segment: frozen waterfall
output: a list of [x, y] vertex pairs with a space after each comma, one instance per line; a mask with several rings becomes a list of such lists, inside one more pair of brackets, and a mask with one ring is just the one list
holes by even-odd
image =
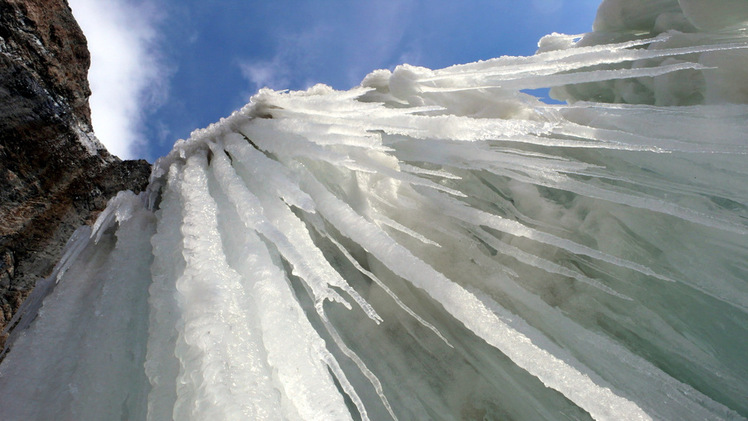
[[[148, 191], [138, 196], [125, 191], [112, 200], [93, 228], [82, 227], [70, 241], [64, 259], [28, 300], [0, 368], [0, 419], [7, 420], [380, 420], [743, 419], [748, 416], [748, 8], [743, 0], [699, 1], [695, 0], [604, 1], [592, 32], [581, 37], [553, 34], [542, 39], [534, 57], [507, 57], [435, 70], [404, 65], [371, 73], [357, 88], [340, 92], [319, 84], [303, 92], [260, 91], [245, 108], [180, 142], [156, 164]], [[522, 91], [546, 88], [568, 104], [547, 104]]]

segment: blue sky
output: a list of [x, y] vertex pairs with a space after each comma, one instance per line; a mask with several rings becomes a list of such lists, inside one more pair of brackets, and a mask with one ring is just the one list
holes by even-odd
[[505, 55], [529, 55], [534, 53], [539, 38], [550, 32], [577, 34], [590, 30], [600, 0], [562, 0], [426, 1], [412, 0], [348, 1], [160, 0], [68, 0], [87, 37], [92, 56], [92, 65], [89, 75], [93, 93], [91, 100], [93, 125], [98, 137], [109, 150], [123, 158], [145, 158], [151, 162], [167, 153], [176, 139], [188, 137], [192, 130], [207, 126], [247, 103], [251, 95], [264, 85], [276, 89], [304, 89], [316, 83], [325, 83], [337, 89], [347, 89], [357, 85], [369, 72], [403, 63], [437, 68]]

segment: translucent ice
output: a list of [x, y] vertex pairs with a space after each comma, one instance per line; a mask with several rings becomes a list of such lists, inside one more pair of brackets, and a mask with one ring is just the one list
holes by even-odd
[[[748, 39], [745, 4], [736, 0], [716, 0], [709, 9], [695, 1], [604, 1], [591, 33], [580, 36], [553, 34], [541, 39], [536, 56], [500, 58], [434, 70], [405, 65], [371, 73], [357, 88], [340, 92], [319, 84], [303, 92], [260, 91], [245, 108], [177, 143], [170, 154], [156, 162], [149, 190], [139, 197], [121, 192], [91, 229], [76, 234], [54, 276], [41, 285], [10, 340], [10, 350], [0, 366], [0, 418], [12, 420], [77, 419], [295, 419], [300, 420], [385, 419], [742, 419], [748, 416], [748, 110]], [[522, 92], [541, 87], [569, 103], [550, 105]]]

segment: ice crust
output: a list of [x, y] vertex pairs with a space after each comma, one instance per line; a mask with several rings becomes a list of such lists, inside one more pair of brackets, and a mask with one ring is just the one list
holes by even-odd
[[[156, 420], [534, 419], [665, 420], [744, 419], [748, 416], [748, 92], [744, 89], [748, 56], [748, 11], [741, 0], [718, 0], [706, 9], [697, 0], [603, 1], [592, 33], [576, 36], [553, 34], [542, 39], [534, 57], [506, 57], [434, 70], [406, 65], [373, 72], [349, 92], [318, 85], [302, 92], [261, 90], [243, 109], [177, 143], [171, 153], [156, 163], [148, 190], [140, 195], [120, 192], [91, 228], [77, 232], [52, 277], [37, 288], [9, 342], [10, 351], [0, 365], [0, 420], [101, 419]], [[545, 86], [569, 104], [547, 104], [521, 91]]]

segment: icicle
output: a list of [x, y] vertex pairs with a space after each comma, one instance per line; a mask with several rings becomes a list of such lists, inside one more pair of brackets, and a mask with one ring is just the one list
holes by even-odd
[[[223, 187], [229, 197], [237, 197], [234, 202], [238, 209], [246, 209], [261, 210], [268, 220], [254, 216], [253, 220], [248, 219], [245, 223], [256, 229], [278, 246], [279, 250], [289, 261], [293, 265], [295, 273], [309, 283], [312, 288], [318, 307], [326, 299], [339, 302], [350, 309], [350, 304], [327, 285], [340, 288], [348, 293], [367, 313], [375, 321], [381, 321], [375, 310], [331, 268], [308, 236], [305, 229], [286, 207], [271, 200], [264, 200], [264, 206], [260, 205], [260, 201], [238, 182], [236, 173], [231, 170], [225, 156], [218, 155], [214, 164], [219, 182], [225, 183]], [[288, 237], [297, 239], [297, 244], [291, 244]], [[240, 211], [247, 218], [251, 217], [245, 212]], [[318, 262], [313, 267], [310, 262]], [[274, 226], [267, 222], [272, 222]]]
[[[400, 307], [425, 327], [432, 331], [447, 345], [452, 348], [454, 348], [438, 329], [430, 323], [425, 320], [401, 301], [397, 295], [393, 293], [391, 289], [386, 286], [377, 276], [362, 267], [348, 251], [336, 240], [332, 236], [326, 235], [327, 239], [332, 242], [356, 269], [373, 281], [389, 295], [396, 303]], [[317, 230], [323, 230], [320, 226], [316, 225]]]
[[606, 418], [611, 414], [627, 414], [631, 418], [651, 419], [633, 403], [613, 393], [608, 387], [595, 384], [589, 378], [543, 350], [535, 346], [523, 335], [509, 328], [497, 318], [471, 294], [446, 278], [396, 244], [369, 222], [356, 215], [346, 204], [340, 202], [315, 181], [307, 179], [305, 184], [317, 204], [319, 212], [345, 235], [363, 246], [396, 273], [426, 291], [467, 327], [509, 356], [517, 364], [540, 378], [546, 386], [553, 388], [567, 396], [593, 415]]
[[[592, 34], [545, 36], [533, 57], [506, 57], [434, 70], [407, 65], [371, 73], [358, 87], [342, 92], [320, 84], [301, 92], [260, 90], [243, 109], [175, 144], [173, 151], [155, 163], [148, 190], [141, 196], [119, 193], [91, 228], [76, 232], [51, 276], [41, 283], [17, 316], [0, 369], [0, 418], [12, 420], [77, 419], [255, 419], [259, 420], [438, 419], [740, 419], [747, 416], [748, 352], [748, 173], [745, 134], [748, 130], [747, 55], [745, 8], [727, 0], [705, 9], [692, 1], [657, 1], [630, 8], [632, 0], [605, 0]], [[571, 104], [545, 104], [525, 91], [542, 86]]]

